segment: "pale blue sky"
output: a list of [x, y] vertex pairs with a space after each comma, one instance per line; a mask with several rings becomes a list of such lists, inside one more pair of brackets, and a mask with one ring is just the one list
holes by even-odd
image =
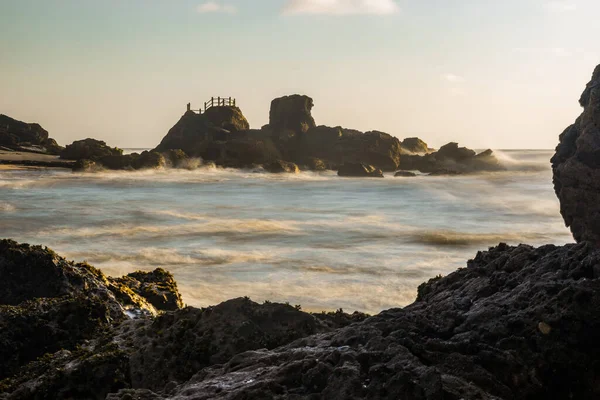
[[558, 134], [580, 114], [577, 100], [599, 59], [600, 1], [594, 0], [395, 0], [225, 0], [208, 3], [202, 0], [0, 0], [0, 112], [25, 121], [41, 123], [62, 145], [83, 137], [95, 137], [121, 147], [150, 147], [156, 145], [185, 110], [188, 100], [197, 106], [211, 96], [235, 96], [253, 128], [267, 123], [270, 100], [283, 94], [300, 93], [314, 97], [316, 123], [366, 130], [383, 130], [401, 138], [418, 135], [435, 147], [454, 140], [473, 148], [554, 148]]

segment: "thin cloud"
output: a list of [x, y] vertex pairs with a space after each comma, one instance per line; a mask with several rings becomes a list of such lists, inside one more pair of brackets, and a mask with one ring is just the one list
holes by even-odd
[[570, 1], [555, 0], [553, 1], [549, 1], [544, 4], [545, 9], [550, 12], [557, 13], [561, 13], [573, 11], [577, 9], [576, 4]]
[[321, 14], [326, 15], [358, 15], [362, 14], [379, 15], [388, 15], [395, 14], [400, 12], [400, 8], [394, 0], [288, 0], [282, 11], [284, 15], [317, 15]]
[[443, 77], [447, 82], [454, 83], [461, 83], [465, 82], [465, 78], [451, 73], [447, 73], [443, 75]]
[[232, 5], [223, 4], [213, 1], [209, 1], [204, 3], [197, 6], [196, 11], [201, 14], [208, 13], [221, 13], [232, 14], [237, 12], [237, 8]]

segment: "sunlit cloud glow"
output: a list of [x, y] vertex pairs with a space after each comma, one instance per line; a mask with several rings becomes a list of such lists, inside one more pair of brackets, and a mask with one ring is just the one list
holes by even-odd
[[221, 13], [232, 14], [237, 12], [237, 8], [232, 5], [223, 4], [213, 1], [209, 1], [204, 3], [197, 6], [196, 11], [201, 14], [210, 13]]

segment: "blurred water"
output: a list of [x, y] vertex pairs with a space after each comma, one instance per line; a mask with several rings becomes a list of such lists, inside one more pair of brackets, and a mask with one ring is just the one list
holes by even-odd
[[246, 295], [255, 300], [289, 301], [310, 310], [329, 310], [342, 307], [347, 311], [359, 310], [375, 313], [383, 309], [405, 305], [414, 301], [418, 284], [438, 274], [446, 274], [462, 266], [479, 251], [502, 242], [538, 245], [549, 243], [562, 244], [572, 240], [560, 217], [558, 203], [552, 189], [548, 151], [506, 151], [497, 154], [509, 168], [507, 172], [459, 177], [431, 177], [371, 179], [340, 179], [333, 172], [280, 175], [205, 167], [194, 170], [159, 170], [135, 172], [74, 173], [58, 170], [0, 170], [0, 236], [31, 243], [47, 245], [66, 257], [79, 261], [86, 260], [111, 275], [120, 275], [139, 269], [166, 268], [174, 273], [187, 304], [197, 306], [216, 304], [227, 299]]

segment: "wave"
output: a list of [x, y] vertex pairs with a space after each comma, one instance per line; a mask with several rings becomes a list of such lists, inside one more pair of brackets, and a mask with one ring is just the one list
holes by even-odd
[[13, 205], [9, 203], [4, 202], [0, 202], [0, 212], [9, 213], [15, 212], [16, 211], [16, 207]]
[[552, 151], [543, 150], [537, 151], [536, 150], [526, 151], [521, 150], [519, 151], [494, 150], [494, 154], [501, 164], [510, 171], [531, 172], [550, 171], [550, 159], [552, 156]]
[[548, 241], [555, 239], [555, 235], [533, 232], [503, 233], [471, 233], [448, 230], [441, 230], [437, 231], [421, 231], [413, 233], [409, 237], [409, 242], [438, 246], [449, 246], [456, 247], [488, 244], [493, 245], [503, 242], [512, 244], [516, 244], [532, 242], [541, 242]]

